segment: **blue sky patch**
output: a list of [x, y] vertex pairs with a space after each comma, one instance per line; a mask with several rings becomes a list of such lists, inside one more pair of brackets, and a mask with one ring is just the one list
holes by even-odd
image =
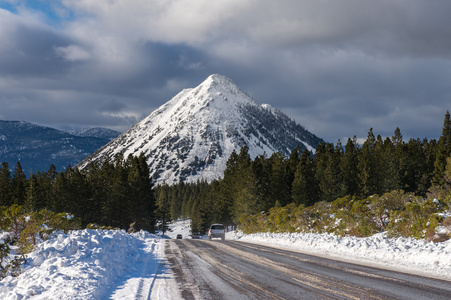
[[13, 3], [2, 1], [0, 0], [0, 8], [7, 10], [15, 14], [19, 13], [21, 9], [24, 9], [36, 12], [43, 16], [46, 22], [50, 25], [56, 25], [64, 21], [72, 20], [74, 17], [72, 12], [61, 4], [59, 1], [41, 0], [25, 0]]

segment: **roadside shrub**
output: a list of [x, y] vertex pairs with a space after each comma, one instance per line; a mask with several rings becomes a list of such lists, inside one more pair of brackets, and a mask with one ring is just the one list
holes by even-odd
[[242, 233], [248, 234], [262, 231], [257, 219], [259, 215], [246, 215], [242, 214], [239, 219], [240, 223], [240, 229], [244, 232]]
[[413, 199], [414, 195], [410, 193], [405, 194], [403, 190], [395, 190], [391, 192], [386, 193], [380, 197], [376, 195], [371, 197], [370, 204], [370, 208], [373, 215], [374, 220], [375, 224], [381, 231], [385, 231], [390, 219], [390, 212], [393, 211], [402, 210], [405, 204]]
[[290, 233], [294, 232], [296, 228], [295, 222], [295, 214], [296, 204], [292, 203], [284, 207], [274, 207], [270, 209], [267, 219], [267, 227], [270, 232], [290, 232]]
[[10, 235], [11, 243], [14, 244], [19, 240], [20, 234], [26, 226], [26, 222], [25, 217], [26, 219], [25, 211], [23, 207], [15, 204], [9, 207], [1, 207], [0, 222], [0, 230], [7, 231]]
[[10, 256], [10, 248], [8, 244], [1, 240], [0, 241], [0, 281], [4, 278], [9, 275], [16, 277], [20, 274], [21, 265], [26, 262], [24, 256]]
[[[0, 253], [1, 267], [0, 272], [1, 276], [13, 275], [14, 276], [20, 274], [20, 266], [26, 262], [26, 254], [34, 250], [38, 242], [48, 239], [54, 231], [66, 231], [80, 228], [80, 220], [73, 217], [65, 213], [61, 213], [57, 214], [47, 210], [43, 210], [36, 212], [28, 212], [21, 206], [17, 205], [13, 205], [9, 207], [2, 207], [0, 215], [0, 230], [10, 233], [8, 239], [0, 244]], [[17, 252], [20, 254], [11, 258], [10, 252], [11, 248], [8, 244], [17, 245]]]
[[417, 198], [412, 202], [406, 203], [404, 210], [392, 211], [390, 215], [391, 221], [387, 227], [387, 232], [388, 236], [397, 237], [401, 236], [406, 237], [413, 237], [419, 239], [425, 238], [427, 230], [435, 230], [439, 223], [438, 217], [436, 213], [439, 211], [439, 203], [431, 199], [422, 200]]
[[438, 242], [451, 238], [451, 217], [446, 218], [444, 212], [448, 206], [451, 195], [445, 193], [440, 195], [449, 195], [444, 199], [431, 198], [426, 199], [410, 193], [406, 193], [401, 190], [396, 190], [381, 196], [374, 195], [364, 199], [359, 199], [354, 196], [347, 196], [331, 202], [322, 201], [308, 207], [303, 204], [297, 206], [292, 203], [284, 207], [275, 206], [266, 213], [251, 215], [242, 215], [240, 219], [240, 228], [244, 233], [265, 232], [302, 232], [331, 233], [342, 236], [348, 236], [367, 237], [379, 232], [386, 232], [389, 237], [411, 237], [419, 239], [425, 238], [429, 241]]
[[374, 217], [370, 209], [370, 198], [359, 200], [354, 197], [348, 196], [337, 200], [332, 203], [334, 210], [334, 215], [335, 219], [334, 228], [329, 232], [342, 236], [348, 236], [346, 235], [361, 237], [370, 236], [378, 231], [373, 221]]
[[100, 225], [99, 225], [95, 223], [89, 223], [86, 228], [96, 230], [96, 229], [103, 230], [119, 230], [119, 228], [110, 226]]
[[304, 204], [301, 204], [292, 212], [293, 216], [293, 225], [295, 232], [304, 232], [309, 228], [310, 220], [309, 216], [310, 212], [308, 208], [306, 208]]

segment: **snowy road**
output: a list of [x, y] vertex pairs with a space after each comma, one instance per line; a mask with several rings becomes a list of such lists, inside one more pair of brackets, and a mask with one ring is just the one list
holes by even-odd
[[451, 285], [448, 281], [444, 281], [340, 262], [294, 252], [234, 241], [211, 241], [186, 239], [188, 240], [167, 240], [165, 249], [167, 261], [171, 266], [180, 290], [181, 296], [185, 299], [448, 299], [451, 294]]

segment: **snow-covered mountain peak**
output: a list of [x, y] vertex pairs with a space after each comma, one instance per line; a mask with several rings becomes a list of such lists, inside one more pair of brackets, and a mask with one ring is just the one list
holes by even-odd
[[269, 106], [261, 106], [224, 75], [212, 74], [197, 87], [183, 90], [132, 128], [89, 157], [78, 166], [84, 168], [89, 161], [103, 161], [107, 156], [111, 158], [120, 153], [126, 157], [130, 154], [137, 155], [144, 153], [150, 166], [152, 177], [157, 181], [172, 184], [184, 180], [190, 182], [203, 179], [209, 181], [222, 177], [228, 159], [233, 150], [239, 152], [243, 146], [247, 146], [252, 157], [265, 153], [269, 155], [277, 151], [287, 156], [297, 145], [312, 151], [322, 140], [304, 129], [281, 112]]
[[147, 125], [163, 122], [167, 128], [170, 123], [172, 128], [179, 128], [187, 123], [195, 123], [199, 126], [204, 127], [213, 126], [224, 121], [223, 125], [238, 122], [241, 108], [248, 105], [259, 106], [254, 100], [236, 86], [229, 78], [216, 74], [211, 75], [199, 85], [197, 87], [183, 90], [173, 98], [155, 111], [138, 124], [142, 128]]
[[198, 86], [191, 91], [191, 99], [196, 99], [196, 101], [203, 100], [202, 103], [206, 105], [212, 102], [217, 102], [222, 103], [226, 106], [234, 105], [247, 104], [258, 105], [255, 101], [245, 93], [230, 79], [224, 76], [217, 74], [211, 75]]
[[232, 80], [225, 76], [217, 74], [212, 74], [203, 81], [199, 86], [200, 87], [205, 87], [215, 89], [215, 88], [219, 89], [238, 90], [240, 89], [234, 84]]

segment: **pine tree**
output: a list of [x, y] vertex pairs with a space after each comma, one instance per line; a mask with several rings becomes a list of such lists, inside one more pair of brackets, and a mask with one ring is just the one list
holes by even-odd
[[333, 201], [341, 196], [341, 185], [343, 180], [341, 172], [339, 165], [343, 155], [342, 145], [339, 139], [335, 147], [330, 142], [326, 146], [326, 162], [322, 180], [323, 180], [320, 184], [323, 200], [328, 201]]
[[0, 168], [0, 206], [9, 206], [13, 204], [12, 193], [13, 195], [13, 185], [11, 175], [8, 164], [7, 162], [3, 162]]
[[67, 203], [69, 208], [69, 212], [74, 214], [81, 219], [82, 226], [86, 226], [87, 224], [91, 223], [93, 218], [93, 214], [95, 210], [92, 203], [91, 189], [85, 176], [78, 168], [74, 168], [70, 174], [68, 185], [68, 196]]
[[106, 170], [109, 170], [110, 164], [109, 159], [100, 166], [98, 162], [89, 162], [85, 172], [86, 176], [87, 183], [90, 188], [90, 197], [89, 201], [91, 209], [89, 216], [85, 219], [89, 223], [94, 223], [98, 225], [105, 225], [101, 223], [103, 219], [102, 214], [102, 209], [106, 202], [109, 197], [111, 188], [111, 173], [107, 173]]
[[37, 180], [35, 176], [32, 171], [31, 172], [26, 184], [26, 196], [24, 204], [26, 211], [31, 212], [36, 211], [36, 200], [37, 192], [36, 194], [37, 188]]
[[431, 187], [434, 174], [434, 163], [436, 159], [437, 147], [437, 141], [433, 138], [430, 142], [426, 138], [422, 142], [422, 147], [423, 155], [425, 159], [423, 166], [421, 178], [419, 178], [418, 191], [417, 193], [422, 196], [425, 196], [430, 187]]
[[434, 164], [434, 168], [433, 185], [444, 185], [444, 173], [446, 166], [446, 158], [450, 156], [451, 152], [451, 125], [450, 114], [448, 110], [446, 113], [442, 130], [442, 134], [438, 142], [437, 146], [437, 150], [436, 159]]
[[312, 205], [316, 202], [319, 201], [318, 190], [319, 189], [315, 179], [313, 164], [308, 150], [305, 150], [302, 154], [295, 175], [292, 185], [292, 196], [293, 202], [297, 205], [303, 204], [307, 206]]
[[135, 229], [138, 230], [143, 229], [153, 231], [154, 223], [155, 197], [153, 193], [153, 184], [149, 175], [149, 168], [146, 162], [146, 158], [142, 152], [139, 157], [130, 158], [131, 162], [128, 175], [128, 183], [130, 192], [129, 199], [131, 199], [131, 214], [132, 220], [135, 224]]
[[424, 173], [427, 169], [426, 165], [426, 157], [423, 149], [422, 142], [418, 139], [410, 139], [408, 143], [406, 144], [404, 153], [403, 172], [402, 190], [409, 192], [422, 194], [424, 195], [425, 191], [423, 192], [419, 191], [422, 178]]
[[285, 206], [291, 202], [290, 192], [291, 188], [290, 189], [291, 182], [289, 182], [289, 175], [287, 170], [287, 166], [285, 158], [281, 153], [275, 152], [270, 158], [271, 169], [270, 173], [269, 196], [277, 202], [282, 206]]
[[196, 207], [196, 211], [192, 213], [195, 216], [194, 223], [195, 226], [192, 227], [192, 232], [196, 232], [206, 233], [208, 229], [211, 224], [219, 221], [218, 216], [218, 209], [216, 201], [213, 201], [213, 191], [214, 183], [208, 184], [204, 181], [200, 182], [202, 183], [197, 183], [201, 186], [201, 191]]
[[360, 191], [363, 196], [369, 196], [375, 194], [377, 189], [374, 154], [374, 148], [376, 144], [376, 138], [375, 138], [371, 128], [370, 128], [367, 139], [362, 146], [359, 158], [358, 168], [359, 172], [358, 175], [360, 187]]
[[51, 190], [52, 197], [49, 209], [57, 213], [66, 212], [70, 212], [68, 207], [69, 197], [68, 192], [69, 194], [69, 182], [67, 176], [68, 171], [71, 169], [67, 167], [66, 172], [60, 172], [56, 177], [53, 185], [52, 186], [52, 192]]
[[318, 185], [318, 195], [319, 199], [323, 199], [324, 191], [327, 185], [326, 179], [325, 176], [325, 170], [327, 166], [328, 162], [327, 152], [326, 147], [326, 143], [320, 143], [316, 148], [314, 157], [313, 158], [314, 178]]
[[[234, 149], [226, 163], [226, 167], [223, 179], [220, 183], [220, 192], [217, 199], [220, 205], [220, 209], [221, 219], [224, 220], [224, 224], [232, 224], [232, 217], [234, 198], [237, 192], [237, 184], [239, 171], [238, 167], [239, 160], [239, 156]], [[191, 195], [191, 202], [192, 200], [195, 195]]]
[[213, 180], [210, 184], [204, 183], [206, 191], [206, 200], [201, 203], [205, 206], [205, 210], [211, 217], [207, 222], [205, 230], [207, 230], [212, 223], [217, 223], [228, 224], [222, 221], [228, 221], [222, 219], [221, 209], [222, 208], [216, 199], [218, 194], [220, 191], [220, 184], [219, 180]]
[[25, 203], [26, 195], [26, 176], [24, 173], [21, 165], [20, 162], [17, 162], [14, 172], [12, 181], [13, 185], [13, 189], [12, 200], [13, 204], [22, 205]]
[[183, 199], [182, 196], [183, 182], [181, 179], [178, 184], [171, 187], [170, 206], [171, 219], [176, 220], [182, 215], [182, 211], [181, 213]]
[[239, 223], [242, 216], [255, 214], [258, 210], [257, 203], [258, 205], [257, 181], [251, 167], [252, 161], [248, 153], [248, 148], [243, 146], [238, 157], [234, 177], [235, 178], [232, 190], [233, 192], [232, 196], [233, 202], [232, 213], [231, 211], [232, 220], [235, 224]]
[[[163, 184], [160, 188], [157, 196], [156, 205], [156, 209], [155, 214], [159, 224], [158, 229], [162, 232], [163, 236], [169, 229], [169, 224], [171, 220], [170, 217], [170, 204], [168, 200], [168, 192], [169, 188], [167, 184]], [[196, 222], [195, 218], [194, 221]]]
[[406, 146], [403, 140], [403, 137], [399, 128], [396, 128], [394, 135], [391, 139], [391, 145], [386, 145], [386, 152], [389, 152], [385, 155], [389, 155], [388, 170], [389, 175], [391, 182], [388, 186], [389, 186], [388, 192], [394, 190], [403, 189], [403, 179], [404, 169], [406, 166], [405, 156], [404, 153]]
[[51, 182], [53, 183], [56, 178], [57, 174], [58, 175], [56, 171], [56, 167], [52, 164], [51, 165], [49, 168], [48, 175], [50, 179]]
[[339, 166], [342, 176], [342, 195], [348, 195], [353, 196], [359, 194], [358, 168], [359, 148], [355, 135], [352, 140], [349, 138], [345, 146], [345, 150], [342, 158], [340, 162]]
[[233, 206], [232, 219], [236, 225], [242, 223], [243, 219], [249, 216], [256, 214], [259, 210], [258, 204], [256, 179], [250, 167], [242, 170], [240, 175], [240, 179], [237, 183], [237, 192], [234, 196], [234, 202]]
[[372, 160], [373, 174], [372, 172], [374, 188], [372, 194], [376, 194], [381, 195], [386, 191], [387, 186], [383, 185], [387, 182], [385, 180], [388, 175], [387, 170], [388, 172], [388, 160], [385, 155], [387, 154], [384, 147], [384, 143], [381, 136], [377, 135], [373, 150]]
[[276, 200], [271, 194], [270, 190], [271, 182], [271, 171], [272, 166], [270, 162], [267, 158], [265, 152], [264, 154], [257, 156], [252, 163], [251, 168], [256, 180], [256, 188], [257, 198], [258, 202], [257, 205], [261, 211], [267, 212], [270, 208], [274, 207]]
[[34, 204], [35, 209], [38, 210], [38, 211], [48, 207], [50, 204], [52, 185], [53, 184], [50, 176], [51, 176], [49, 172], [40, 172], [40, 171], [35, 174], [36, 180], [36, 184]]
[[291, 190], [292, 186], [292, 183], [294, 179], [296, 170], [298, 165], [300, 161], [300, 158], [303, 152], [300, 146], [299, 145], [294, 149], [293, 149], [288, 160], [287, 165], [288, 178], [289, 188], [289, 192], [290, 196], [292, 192]]
[[[129, 196], [130, 195], [130, 191], [128, 183], [128, 166], [124, 160], [122, 155], [117, 155], [114, 159], [114, 163], [112, 164], [113, 170], [108, 172], [109, 176], [111, 176], [111, 181], [109, 189], [109, 196], [106, 201], [102, 206], [102, 224], [120, 228], [127, 229], [133, 221], [132, 214], [131, 200]], [[105, 169], [106, 171], [110, 169]]]

